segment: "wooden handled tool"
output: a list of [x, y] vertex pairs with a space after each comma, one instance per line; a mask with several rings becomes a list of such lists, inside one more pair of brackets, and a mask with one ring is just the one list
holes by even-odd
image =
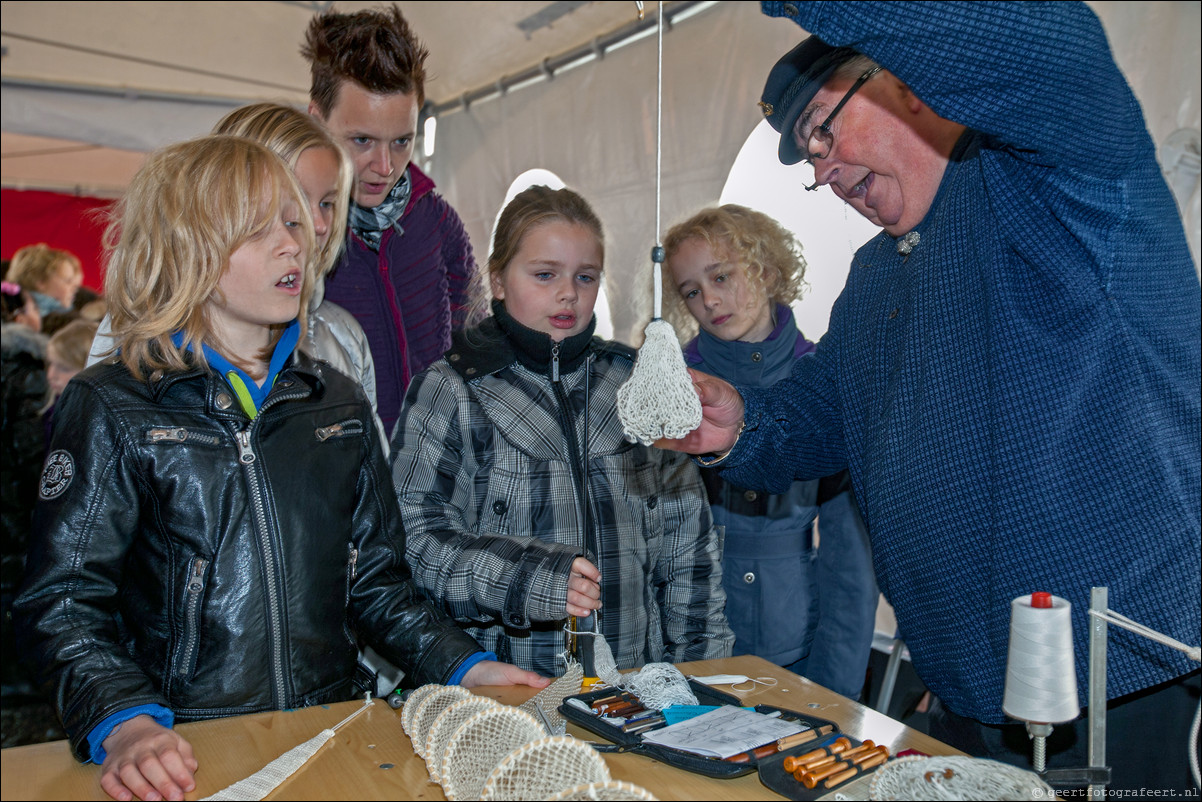
[[785, 737], [777, 740], [777, 747], [778, 751], [783, 751], [816, 739], [824, 735], [830, 734], [834, 729], [833, 725], [825, 725], [819, 728], [806, 731]]
[[792, 772], [796, 767], [804, 765], [807, 760], [815, 758], [822, 757], [844, 751], [852, 747], [849, 738], [841, 737], [828, 745], [796, 757], [790, 756], [785, 758], [783, 765], [785, 771]]
[[776, 753], [779, 750], [774, 742], [759, 747], [753, 750], [747, 752], [743, 752], [723, 759], [728, 762], [739, 763], [749, 763], [752, 759], [759, 760]]
[[814, 758], [796, 767], [792, 772], [798, 781], [802, 780], [802, 774], [806, 772], [812, 772], [818, 768], [829, 765], [838, 760], [848, 761], [853, 757], [857, 756], [864, 752], [883, 747], [877, 747], [873, 741], [867, 740], [860, 746], [835, 755], [828, 755]]
[[872, 765], [874, 765], [888, 758], [888, 749], [882, 745], [866, 752], [860, 754], [846, 761], [838, 760], [831, 765], [823, 767], [812, 772], [802, 772], [801, 783], [810, 789], [817, 787], [818, 783], [839, 773], [854, 769], [878, 758], [883, 758]]
[[888, 758], [887, 752], [877, 752], [861, 763], [848, 769], [841, 773], [835, 774], [827, 778], [824, 784], [825, 787], [832, 788], [859, 774], [868, 769], [884, 763]]

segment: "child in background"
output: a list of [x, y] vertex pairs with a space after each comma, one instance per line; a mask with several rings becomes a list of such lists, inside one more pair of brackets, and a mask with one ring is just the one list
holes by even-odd
[[86, 366], [87, 356], [97, 330], [97, 323], [80, 319], [70, 322], [49, 338], [47, 353], [47, 378], [53, 398], [57, 399], [71, 379]]
[[50, 337], [47, 345], [46, 376], [50, 394], [50, 399], [42, 415], [45, 434], [45, 442], [50, 442], [53, 430], [55, 404], [69, 381], [86, 366], [89, 349], [97, 332], [97, 323], [78, 319], [66, 324]]
[[4, 280], [0, 292], [3, 313], [0, 331], [0, 351], [2, 368], [3, 456], [3, 502], [1, 511], [3, 520], [5, 612], [19, 582], [25, 554], [25, 545], [37, 496], [37, 481], [45, 454], [45, 443], [41, 415], [51, 397], [47, 377], [46, 365], [48, 340], [40, 331], [40, 314], [31, 293], [15, 283]]
[[54, 313], [69, 313], [73, 311], [74, 298], [82, 283], [82, 266], [78, 257], [68, 251], [52, 248], [43, 243], [22, 247], [13, 255], [6, 279], [21, 286], [32, 295], [42, 316]]
[[191, 745], [169, 729], [171, 723], [348, 700], [358, 694], [356, 634], [403, 667], [412, 683], [547, 684], [547, 680], [495, 662], [416, 592], [403, 559], [404, 537], [370, 407], [356, 383], [335, 371], [322, 371], [297, 347], [315, 274], [313, 228], [304, 194], [287, 165], [266, 147], [241, 137], [213, 136], [169, 147], [150, 156], [131, 182], [108, 234], [114, 244], [105, 280], [119, 358], [77, 374], [59, 401], [57, 426], [43, 473], [25, 584], [15, 606], [16, 619], [50, 689], [77, 758], [104, 763], [100, 785], [114, 798], [180, 798], [195, 787]]
[[[878, 597], [867, 534], [854, 499], [846, 471], [826, 479], [794, 482], [788, 493], [774, 495], [730, 486], [713, 469], [703, 471], [716, 522], [725, 527], [723, 559], [728, 618], [736, 636], [735, 654], [756, 654], [854, 700], [860, 697], [869, 658]], [[789, 304], [800, 297], [805, 266], [797, 240], [777, 222], [760, 212], [731, 204], [705, 210], [668, 230], [665, 245], [669, 281], [679, 292], [664, 294], [678, 332], [698, 325], [701, 331], [684, 347], [687, 365], [739, 385], [765, 387], [788, 376], [795, 361], [811, 353], [815, 346], [797, 330]]]
[[324, 361], [361, 383], [375, 410], [376, 392], [374, 368], [367, 339], [361, 327], [348, 311], [324, 299], [326, 276], [336, 264], [345, 245], [345, 233], [352, 178], [351, 162], [319, 120], [290, 107], [269, 103], [257, 103], [237, 109], [223, 117], [214, 128], [213, 133], [245, 136], [267, 146], [288, 163], [306, 195], [314, 223], [318, 252], [312, 297], [308, 309], [308, 329], [303, 348], [314, 358]]
[[30, 331], [40, 332], [41, 326], [41, 315], [32, 292], [27, 290], [16, 282], [12, 282], [5, 279], [2, 285], [2, 293], [0, 297], [2, 304], [4, 325], [14, 324], [21, 326]]
[[601, 221], [576, 192], [536, 186], [517, 194], [500, 216], [489, 261], [493, 314], [477, 328], [456, 336], [451, 351], [412, 381], [393, 439], [393, 476], [400, 502], [415, 582], [484, 646], [520, 666], [543, 673], [563, 674], [567, 619], [600, 613], [598, 622], [620, 669], [650, 662], [702, 660], [729, 656], [733, 638], [725, 618], [718, 542], [697, 467], [684, 455], [626, 442], [616, 412], [616, 390], [631, 374], [635, 353], [626, 346], [593, 338], [594, 312], [603, 265]]
[[41, 700], [34, 691], [31, 670], [20, 657], [14, 638], [11, 607], [23, 575], [33, 511], [37, 498], [38, 479], [45, 454], [45, 442], [41, 414], [49, 397], [45, 364], [47, 340], [40, 332], [40, 315], [32, 295], [16, 283], [5, 280], [0, 285], [0, 307], [3, 313], [0, 328], [0, 381], [2, 420], [0, 431], [0, 465], [3, 469], [0, 484], [0, 518], [2, 522], [2, 549], [0, 553], [0, 627], [3, 703], [6, 710], [22, 703]]

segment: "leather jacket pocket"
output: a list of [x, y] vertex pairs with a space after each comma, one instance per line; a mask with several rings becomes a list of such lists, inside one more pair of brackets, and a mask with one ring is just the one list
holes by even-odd
[[176, 679], [186, 681], [192, 678], [196, 669], [198, 655], [200, 648], [201, 615], [207, 581], [207, 571], [210, 560], [197, 556], [190, 559], [184, 592], [183, 610], [183, 632], [177, 647], [173, 673]]
[[364, 430], [363, 422], [355, 417], [330, 425], [317, 427], [314, 432], [316, 438], [320, 443], [335, 438], [361, 436]]
[[144, 429], [144, 437], [147, 443], [156, 444], [181, 443], [195, 443], [215, 446], [221, 444], [221, 439], [212, 433], [202, 432], [183, 427], [163, 426], [152, 426]]

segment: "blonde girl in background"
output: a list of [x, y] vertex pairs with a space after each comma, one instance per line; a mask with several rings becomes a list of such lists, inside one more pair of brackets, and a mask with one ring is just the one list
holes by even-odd
[[[852, 699], [860, 698], [870, 652], [878, 596], [867, 535], [845, 471], [832, 477], [794, 482], [786, 494], [770, 494], [733, 486], [721, 478], [715, 468], [703, 471], [716, 523], [725, 527], [723, 561], [728, 617], [736, 636], [735, 654], [756, 654]], [[671, 228], [665, 238], [668, 274], [665, 278], [677, 292], [664, 292], [668, 313], [680, 330], [698, 332], [684, 347], [687, 365], [741, 386], [768, 386], [788, 376], [797, 360], [809, 358], [815, 347], [797, 328], [789, 304], [801, 297], [805, 267], [799, 242], [777, 222], [761, 212], [730, 204], [706, 209]]]
[[16, 283], [31, 294], [42, 317], [54, 313], [67, 313], [72, 311], [75, 296], [82, 284], [82, 266], [78, 257], [68, 251], [49, 247], [45, 242], [21, 248], [14, 253], [6, 280]]

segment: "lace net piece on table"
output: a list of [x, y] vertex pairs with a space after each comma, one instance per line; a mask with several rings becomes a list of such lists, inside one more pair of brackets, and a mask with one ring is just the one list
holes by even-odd
[[527, 712], [503, 705], [474, 714], [456, 729], [447, 744], [439, 771], [440, 783], [447, 798], [451, 800], [478, 800], [487, 777], [504, 757], [525, 744], [546, 736], [543, 725]]
[[584, 783], [606, 782], [611, 779], [607, 765], [602, 757], [588, 744], [571, 736], [549, 736], [524, 745], [506, 756], [493, 770], [486, 780], [480, 800], [542, 800], [564, 789]]
[[653, 802], [658, 799], [645, 789], [637, 785], [624, 781], [614, 780], [608, 782], [588, 783], [569, 788], [547, 797], [550, 802], [568, 802], [592, 800], [600, 801], [643, 800]]
[[411, 728], [408, 733], [411, 739], [414, 750], [420, 757], [425, 758], [427, 741], [430, 729], [440, 714], [454, 703], [472, 697], [471, 691], [460, 686], [442, 686], [423, 696], [411, 720]]
[[473, 696], [455, 702], [443, 710], [430, 727], [426, 738], [425, 759], [430, 780], [440, 782], [439, 772], [448, 743], [458, 727], [478, 712], [498, 706], [500, 703], [493, 699], [480, 696]]
[[1033, 772], [1014, 766], [986, 759], [960, 756], [916, 757], [899, 758], [883, 765], [870, 777], [869, 798], [873, 800], [1045, 800], [1054, 799], [1055, 791]]
[[517, 708], [530, 714], [540, 721], [544, 721], [548, 728], [548, 735], [564, 734], [566, 730], [566, 721], [558, 711], [559, 707], [567, 697], [580, 693], [584, 674], [582, 666], [574, 661], [568, 661], [567, 670], [547, 687]]
[[621, 687], [636, 696], [647, 709], [661, 710], [672, 705], [698, 705], [698, 700], [689, 685], [686, 677], [673, 665], [666, 663], [649, 663], [637, 672], [622, 677]]

